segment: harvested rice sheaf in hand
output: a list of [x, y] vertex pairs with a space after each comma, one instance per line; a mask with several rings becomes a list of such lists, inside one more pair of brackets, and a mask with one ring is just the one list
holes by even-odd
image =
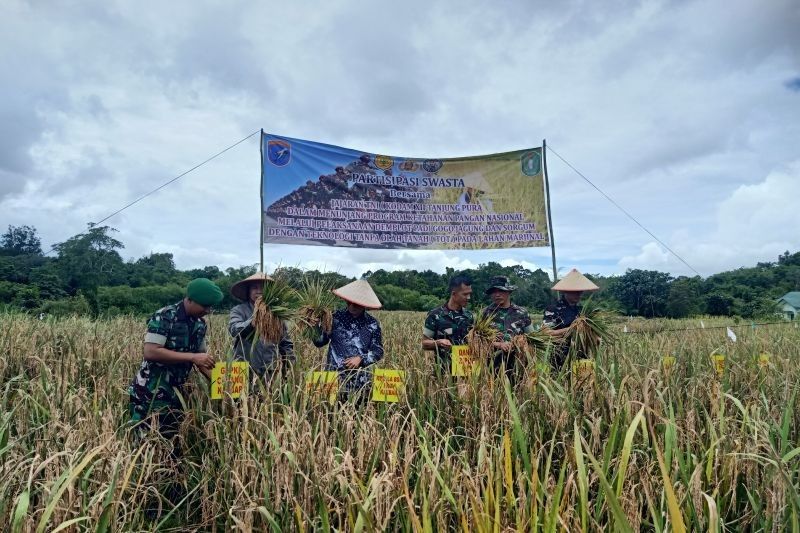
[[282, 276], [275, 276], [272, 281], [265, 282], [262, 296], [255, 303], [252, 324], [258, 336], [266, 342], [277, 343], [282, 339], [284, 321], [293, 320], [298, 299], [297, 293], [291, 286], [286, 278]]
[[553, 337], [542, 330], [538, 330], [524, 335], [524, 336], [531, 350], [535, 352], [545, 352], [550, 349], [554, 343], [559, 341], [559, 339]]
[[534, 347], [529, 343], [526, 335], [522, 334], [518, 335], [515, 335], [511, 340], [513, 351], [524, 361], [532, 361], [535, 353]]
[[610, 327], [610, 313], [595, 307], [591, 307], [587, 305], [569, 327], [566, 338], [571, 342], [570, 349], [571, 355], [581, 358], [594, 358], [601, 343], [612, 343], [617, 339]]
[[499, 332], [493, 325], [493, 315], [484, 316], [484, 312], [480, 312], [476, 316], [473, 326], [467, 334], [466, 339], [472, 353], [473, 357], [483, 359], [489, 356], [493, 351], [491, 346], [498, 336]]
[[330, 334], [332, 327], [333, 310], [336, 304], [336, 298], [332, 291], [333, 287], [332, 283], [326, 283], [323, 279], [318, 278], [314, 279], [306, 279], [299, 293], [299, 307], [296, 319], [296, 331], [310, 340], [314, 339], [320, 331]]

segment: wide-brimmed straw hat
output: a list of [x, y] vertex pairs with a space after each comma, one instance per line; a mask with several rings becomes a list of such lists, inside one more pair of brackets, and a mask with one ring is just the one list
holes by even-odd
[[598, 286], [582, 274], [576, 269], [572, 269], [569, 274], [556, 283], [551, 289], [552, 290], [564, 292], [590, 292], [599, 290]]
[[332, 291], [337, 296], [348, 302], [370, 309], [380, 309], [382, 305], [372, 288], [366, 280], [360, 279]]
[[257, 282], [262, 283], [273, 280], [271, 277], [262, 272], [256, 272], [256, 273], [243, 280], [239, 281], [231, 286], [230, 293], [236, 298], [245, 302], [249, 300], [249, 287], [250, 283]]

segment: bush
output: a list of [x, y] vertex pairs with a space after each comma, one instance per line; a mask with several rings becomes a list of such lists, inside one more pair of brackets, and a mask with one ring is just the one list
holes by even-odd
[[40, 311], [46, 314], [62, 317], [64, 316], [83, 315], [89, 315], [91, 311], [90, 307], [84, 296], [79, 294], [79, 295], [58, 300], [45, 302]]

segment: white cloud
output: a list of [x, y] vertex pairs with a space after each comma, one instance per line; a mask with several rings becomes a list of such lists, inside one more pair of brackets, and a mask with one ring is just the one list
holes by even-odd
[[[800, 74], [800, 13], [791, 0], [762, 3], [716, 0], [598, 4], [497, 2], [490, 10], [482, 3], [413, 1], [386, 6], [380, 18], [356, 2], [282, 4], [279, 10], [267, 3], [172, 2], [168, 3], [88, 2], [66, 6], [9, 0], [0, 9], [0, 117], [0, 224], [34, 224], [48, 245], [64, 239], [256, 129], [396, 155], [451, 156], [486, 153], [537, 145], [545, 136], [558, 151], [704, 274], [774, 258], [778, 252], [800, 248], [789, 223], [797, 209], [788, 202], [797, 196], [796, 139], [800, 138], [800, 94], [785, 85]], [[133, 258], [152, 251], [174, 251], [179, 267], [248, 265], [258, 261], [258, 143], [254, 138], [109, 221]], [[590, 272], [617, 272], [629, 266], [686, 271], [646, 235], [554, 157], [549, 157], [558, 265]], [[374, 268], [460, 269], [491, 261], [551, 268], [549, 249], [465, 253], [368, 251], [286, 246], [268, 249], [267, 263], [327, 267], [353, 275]]]
[[[670, 246], [691, 265], [703, 274], [707, 274], [744, 265], [753, 265], [760, 261], [776, 261], [779, 254], [787, 250], [800, 251], [800, 223], [797, 216], [797, 201], [800, 196], [800, 159], [789, 165], [784, 169], [771, 172], [760, 183], [741, 185], [716, 207], [713, 227], [699, 228], [693, 233], [683, 232], [673, 237]], [[654, 241], [643, 246], [640, 253], [622, 258], [618, 265], [627, 268], [644, 268], [668, 270], [685, 274], [690, 273], [686, 267]]]

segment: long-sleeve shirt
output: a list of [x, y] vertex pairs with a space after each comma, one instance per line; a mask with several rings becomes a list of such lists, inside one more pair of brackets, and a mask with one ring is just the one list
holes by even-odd
[[234, 341], [234, 359], [248, 361], [253, 372], [260, 376], [273, 371], [279, 359], [292, 362], [296, 359], [293, 350], [293, 344], [289, 335], [287, 323], [283, 323], [283, 335], [277, 346], [273, 343], [265, 342], [262, 338], [254, 343], [255, 333], [252, 323], [254, 307], [252, 303], [248, 302], [235, 306], [231, 311], [229, 321], [228, 330]]
[[[562, 296], [557, 302], [548, 306], [544, 311], [542, 324], [554, 330], [559, 330], [569, 327], [581, 313], [581, 305], [569, 305]], [[559, 369], [563, 366], [569, 355], [571, 342], [571, 338], [566, 338], [565, 342], [554, 347], [551, 356], [551, 363], [554, 368]], [[585, 354], [581, 353], [576, 355], [578, 359], [586, 358]]]
[[348, 371], [344, 365], [344, 360], [354, 356], [360, 356], [362, 360], [360, 365], [362, 369], [375, 363], [383, 358], [382, 334], [380, 326], [376, 319], [365, 311], [357, 316], [353, 316], [346, 308], [333, 313], [332, 329], [330, 334], [323, 333], [314, 343], [318, 348], [330, 343], [327, 356], [326, 369], [338, 371], [348, 390], [352, 390], [367, 385], [370, 381], [370, 373], [366, 371]]

